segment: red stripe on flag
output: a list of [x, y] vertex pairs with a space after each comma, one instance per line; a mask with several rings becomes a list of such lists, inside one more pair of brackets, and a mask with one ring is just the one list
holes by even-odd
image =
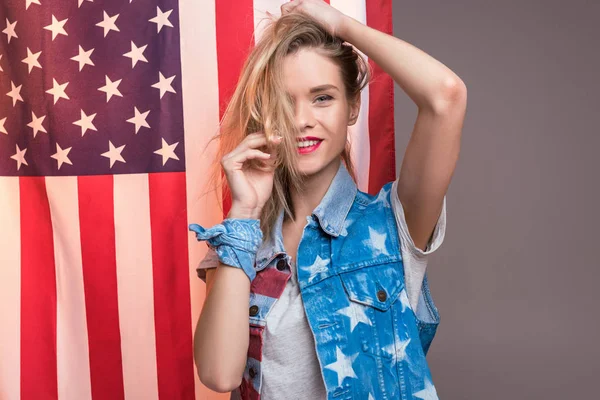
[[159, 400], [179, 399], [195, 399], [194, 382], [192, 330], [190, 295], [189, 266], [187, 240], [186, 178], [185, 173], [158, 173], [149, 175], [150, 218], [151, 222], [153, 275], [154, 281], [154, 306], [156, 333], [156, 350]]
[[[235, 0], [235, 8], [230, 0], [216, 0], [215, 4], [216, 20], [216, 40], [218, 71], [219, 101], [219, 118], [221, 119], [227, 104], [235, 90], [243, 64], [253, 45], [254, 20], [253, 5], [253, 0]], [[231, 206], [231, 196], [223, 196], [223, 208], [224, 216], [228, 213]]]
[[[373, 73], [373, 79], [369, 86], [369, 134], [370, 148], [369, 193], [376, 194], [383, 185], [395, 179], [395, 151], [394, 128], [394, 90], [393, 79], [369, 58]], [[392, 0], [366, 0], [367, 25], [382, 32], [393, 34], [392, 21]]]
[[56, 280], [52, 223], [44, 177], [22, 177], [18, 179], [20, 185], [21, 267], [21, 366], [21, 400], [58, 399], [56, 343], [56, 329], [57, 307]]
[[92, 397], [96, 399], [124, 399], [124, 390], [118, 303], [114, 212], [113, 179], [112, 175], [78, 177], [78, 193], [82, 262], [89, 346], [90, 373]]

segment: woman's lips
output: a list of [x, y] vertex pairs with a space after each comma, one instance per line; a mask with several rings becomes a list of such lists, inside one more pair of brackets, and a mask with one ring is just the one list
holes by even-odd
[[322, 142], [322, 140], [319, 140], [317, 143], [311, 146], [305, 147], [299, 147], [297, 148], [299, 153], [302, 154], [306, 154], [314, 152], [320, 145]]

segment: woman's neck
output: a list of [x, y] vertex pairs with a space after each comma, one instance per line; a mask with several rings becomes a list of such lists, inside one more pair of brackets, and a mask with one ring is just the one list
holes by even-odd
[[311, 215], [314, 209], [318, 206], [325, 195], [335, 176], [340, 166], [341, 158], [338, 157], [322, 170], [315, 174], [304, 179], [301, 190], [297, 191], [292, 189], [291, 194], [293, 207], [297, 222], [304, 224], [305, 217]]

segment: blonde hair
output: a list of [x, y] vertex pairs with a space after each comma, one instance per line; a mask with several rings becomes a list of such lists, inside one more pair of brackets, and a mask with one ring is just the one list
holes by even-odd
[[[219, 139], [219, 148], [212, 182], [217, 182], [217, 178], [221, 172], [220, 159], [234, 149], [250, 133], [262, 131], [268, 139], [278, 135], [283, 137], [276, 162], [273, 191], [263, 208], [260, 217], [263, 237], [268, 238], [281, 209], [294, 220], [295, 218], [291, 201], [291, 188], [300, 190], [303, 177], [298, 170], [296, 140], [299, 133], [295, 120], [293, 103], [286, 92], [282, 72], [283, 59], [288, 55], [295, 53], [304, 48], [310, 48], [329, 58], [339, 66], [347, 100], [352, 104], [357, 101], [361, 91], [369, 82], [371, 75], [369, 65], [350, 44], [344, 43], [342, 39], [331, 35], [321, 26], [313, 20], [299, 13], [290, 13], [273, 20], [265, 27], [261, 39], [252, 50], [244, 64], [234, 93], [227, 106], [220, 124], [220, 132], [212, 139]], [[341, 154], [342, 159], [351, 175], [355, 179], [354, 169], [350, 158], [349, 143]], [[223, 184], [223, 198], [230, 193], [225, 178]], [[255, 166], [256, 161], [249, 160], [250, 167]]]

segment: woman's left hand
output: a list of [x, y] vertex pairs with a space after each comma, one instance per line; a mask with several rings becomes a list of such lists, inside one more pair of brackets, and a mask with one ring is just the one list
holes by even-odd
[[281, 6], [281, 14], [284, 15], [291, 12], [299, 12], [310, 17], [323, 26], [331, 34], [342, 38], [343, 31], [342, 26], [347, 16], [322, 0], [293, 0]]

